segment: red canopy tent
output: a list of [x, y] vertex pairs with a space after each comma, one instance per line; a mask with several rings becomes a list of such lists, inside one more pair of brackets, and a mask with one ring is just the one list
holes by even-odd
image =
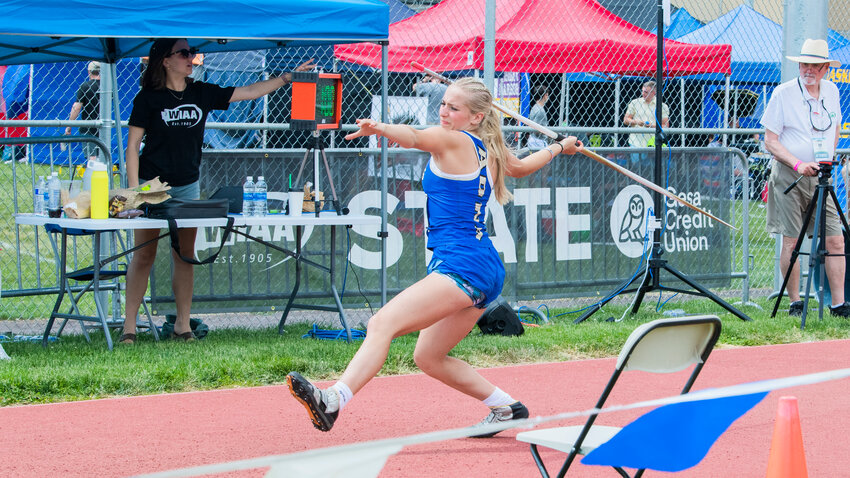
[[[649, 76], [655, 72], [656, 36], [629, 23], [608, 11], [594, 0], [499, 0], [496, 10], [495, 70], [540, 73], [597, 72]], [[413, 72], [410, 61], [417, 61], [439, 71], [483, 69], [485, 0], [444, 0], [439, 4], [411, 17], [391, 25], [389, 29], [389, 70], [399, 72]], [[665, 40], [667, 76], [731, 72], [731, 45], [697, 45]], [[372, 43], [335, 46], [335, 55], [342, 60], [380, 68], [380, 46]]]

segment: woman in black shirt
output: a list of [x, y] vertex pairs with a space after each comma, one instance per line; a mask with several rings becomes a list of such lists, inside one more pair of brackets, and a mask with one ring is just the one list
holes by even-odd
[[[128, 186], [132, 188], [147, 180], [157, 178], [173, 187], [169, 192], [172, 197], [196, 199], [200, 196], [198, 183], [205, 121], [208, 113], [214, 109], [226, 110], [231, 102], [257, 99], [290, 82], [290, 74], [240, 87], [223, 87], [190, 79], [195, 52], [185, 39], [163, 38], [155, 41], [150, 49], [148, 66], [142, 77], [142, 88], [135, 98], [130, 118], [126, 159]], [[119, 343], [132, 345], [135, 341], [136, 318], [147, 287], [147, 282], [156, 254], [156, 242], [152, 242], [135, 252], [128, 269], [124, 328]], [[173, 267], [172, 284], [177, 309], [174, 336], [186, 341], [194, 340], [190, 325], [190, 312], [193, 289], [193, 266], [185, 262], [172, 250]], [[188, 257], [194, 257], [195, 228], [181, 228], [178, 232], [180, 245], [191, 249], [180, 252]], [[158, 229], [134, 231], [135, 244], [139, 245], [156, 238], [160, 234]], [[311, 59], [295, 69], [299, 71], [314, 69]]]

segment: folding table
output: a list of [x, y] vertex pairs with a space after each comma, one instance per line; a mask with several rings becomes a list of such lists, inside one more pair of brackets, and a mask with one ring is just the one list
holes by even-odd
[[[230, 231], [295, 258], [295, 284], [290, 294], [286, 296], [287, 302], [277, 329], [281, 334], [288, 315], [293, 308], [338, 311], [341, 324], [346, 332], [347, 340], [351, 342], [351, 334], [340, 298], [334, 282], [335, 274], [334, 259], [336, 252], [336, 230], [337, 226], [370, 225], [380, 225], [381, 218], [377, 216], [357, 215], [338, 215], [334, 212], [323, 212], [318, 215], [291, 216], [274, 214], [261, 217], [248, 217], [233, 215], [234, 221]], [[60, 256], [60, 292], [44, 333], [43, 344], [46, 345], [54, 320], [65, 316], [59, 312], [65, 293], [68, 229], [83, 229], [93, 232], [95, 251], [99, 250], [101, 233], [119, 230], [150, 229], [168, 229], [167, 220], [143, 218], [125, 219], [86, 219], [52, 218], [30, 214], [18, 214], [15, 222], [20, 225], [44, 226], [51, 223], [62, 230], [62, 244]], [[331, 293], [335, 302], [335, 307], [296, 303], [304, 264], [329, 274]], [[331, 261], [327, 266], [305, 257], [302, 245], [303, 229], [307, 226], [331, 226]], [[288, 225], [296, 228], [295, 251], [251, 235], [241, 229], [258, 225]], [[133, 247], [107, 258], [94, 260], [92, 266], [93, 282], [92, 289], [95, 294], [99, 320], [105, 331], [108, 348], [112, 350], [112, 341], [108, 329], [108, 316], [106, 308], [97, 303], [99, 277], [104, 266], [132, 252]], [[202, 219], [177, 219], [177, 227], [226, 227], [228, 218], [206, 218]]]

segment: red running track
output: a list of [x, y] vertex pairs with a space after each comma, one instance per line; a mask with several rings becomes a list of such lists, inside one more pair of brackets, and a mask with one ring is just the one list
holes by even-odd
[[[331, 433], [314, 430], [303, 408], [292, 399], [284, 385], [2, 408], [0, 414], [0, 477], [115, 477], [287, 453], [342, 444], [422, 433], [474, 424], [488, 412], [484, 406], [422, 374], [374, 379], [346, 408]], [[848, 379], [773, 392], [725, 433], [698, 466], [675, 475], [679, 477], [761, 477], [765, 475], [778, 398], [784, 394], [798, 397], [808, 470], [811, 477], [848, 477], [850, 410], [847, 405]], [[516, 442], [514, 429], [490, 439], [462, 439], [407, 447], [389, 459], [380, 477], [539, 477], [526, 444]], [[527, 405], [533, 417], [592, 408], [612, 370], [614, 358], [484, 369], [481, 373]], [[850, 364], [850, 340], [714, 350], [694, 390], [843, 368]], [[673, 394], [686, 380], [681, 373], [659, 377], [641, 372], [625, 373], [608, 404], [621, 404]], [[575, 464], [569, 477], [612, 477], [613, 470]], [[599, 417], [598, 423], [623, 425], [644, 411], [631, 411]], [[260, 477], [266, 470], [257, 469], [217, 476]], [[565, 455], [556, 452], [543, 455], [547, 463]], [[675, 476], [667, 473], [648, 472], [647, 477]]]

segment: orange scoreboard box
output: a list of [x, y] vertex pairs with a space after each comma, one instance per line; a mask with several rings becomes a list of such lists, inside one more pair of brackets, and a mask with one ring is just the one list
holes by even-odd
[[342, 88], [341, 74], [308, 72], [292, 72], [292, 100], [290, 126], [291, 130], [318, 130], [339, 129], [341, 120]]

